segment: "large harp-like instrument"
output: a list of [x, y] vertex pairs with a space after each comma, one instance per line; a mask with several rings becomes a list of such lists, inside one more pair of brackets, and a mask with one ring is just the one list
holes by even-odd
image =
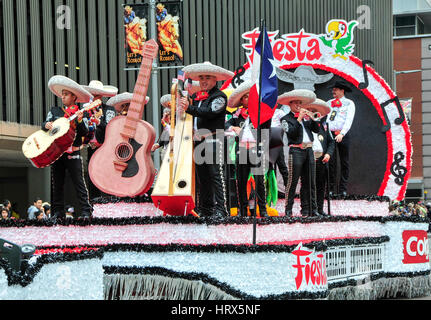
[[162, 163], [152, 194], [152, 198], [154, 205], [166, 215], [181, 216], [192, 215], [197, 216], [194, 211], [195, 205], [195, 173], [193, 157], [193, 116], [192, 116], [177, 108], [179, 98], [188, 94], [182, 91], [182, 82], [174, 78], [171, 90], [171, 113], [170, 136], [170, 142]]

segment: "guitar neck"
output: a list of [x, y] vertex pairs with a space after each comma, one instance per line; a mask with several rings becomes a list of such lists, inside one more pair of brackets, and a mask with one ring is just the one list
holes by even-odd
[[[91, 111], [96, 108], [102, 105], [102, 101], [99, 99], [90, 104], [90, 105], [83, 109], [84, 112], [88, 112]], [[77, 116], [78, 115], [74, 114], [68, 118], [70, 122], [71, 122], [77, 118]]]
[[140, 70], [137, 81], [135, 87], [132, 100], [130, 104], [126, 118], [126, 121], [122, 135], [129, 138], [133, 138], [136, 132], [137, 122], [142, 120], [143, 116], [148, 88], [149, 82], [151, 75], [152, 65], [154, 57], [154, 52], [157, 52], [158, 46], [147, 42], [144, 49], [142, 62]]

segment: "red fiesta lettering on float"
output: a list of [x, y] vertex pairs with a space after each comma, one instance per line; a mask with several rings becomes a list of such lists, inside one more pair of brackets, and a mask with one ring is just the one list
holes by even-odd
[[312, 60], [319, 60], [322, 56], [322, 54], [320, 50], [320, 45], [318, 40], [316, 39], [311, 39], [308, 43], [308, 45], [310, 48], [307, 53], [307, 59], [311, 61]]
[[[282, 35], [281, 38], [274, 40], [279, 31], [271, 32], [268, 33], [273, 50], [274, 59], [282, 64], [288, 62], [297, 61], [302, 62], [319, 60], [322, 56], [319, 39], [317, 35], [305, 33], [303, 29], [297, 34], [290, 34]], [[243, 34], [242, 37], [249, 42], [242, 47], [246, 49], [249, 60], [252, 62], [254, 57], [254, 52], [255, 46], [260, 34], [259, 29], [254, 29], [254, 30]]]
[[404, 256], [403, 263], [408, 264], [429, 263], [429, 245], [427, 232], [423, 230], [405, 230], [402, 235], [403, 241], [403, 250]]
[[308, 285], [310, 284], [320, 286], [324, 286], [327, 284], [326, 261], [324, 255], [320, 254], [314, 255], [314, 251], [304, 250], [301, 243], [298, 246], [292, 253], [296, 258], [296, 262], [293, 266], [297, 271], [295, 279], [296, 287], [298, 291], [301, 288], [305, 279], [305, 284]]

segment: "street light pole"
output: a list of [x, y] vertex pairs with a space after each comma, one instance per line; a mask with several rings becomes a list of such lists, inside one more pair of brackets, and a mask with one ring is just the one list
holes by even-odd
[[397, 76], [401, 74], [407, 74], [419, 72], [422, 72], [422, 70], [407, 70], [401, 71], [393, 70], [393, 88], [396, 95], [397, 95]]
[[[153, 126], [156, 133], [160, 135], [160, 128], [159, 124], [160, 120], [160, 108], [158, 98], [159, 91], [158, 86], [158, 72], [159, 67], [156, 58], [153, 62], [152, 69], [151, 83], [152, 89], [152, 96]], [[156, 4], [156, 0], [150, 0], [149, 22], [150, 24], [150, 38], [156, 39], [157, 35], [155, 16]], [[155, 168], [160, 169], [160, 161], [159, 150], [154, 151], [154, 162]]]

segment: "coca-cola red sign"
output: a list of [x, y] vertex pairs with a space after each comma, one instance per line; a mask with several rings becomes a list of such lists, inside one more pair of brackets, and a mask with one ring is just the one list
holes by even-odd
[[429, 249], [428, 236], [426, 231], [422, 230], [405, 230], [402, 235], [403, 241], [403, 250], [404, 256], [403, 263], [408, 264], [429, 263]]
[[292, 253], [296, 259], [296, 263], [292, 266], [296, 271], [295, 281], [297, 290], [305, 289], [305, 287], [313, 285], [313, 286], [324, 287], [327, 285], [326, 261], [324, 253], [314, 253], [316, 251], [303, 248], [301, 242], [297, 247]]

